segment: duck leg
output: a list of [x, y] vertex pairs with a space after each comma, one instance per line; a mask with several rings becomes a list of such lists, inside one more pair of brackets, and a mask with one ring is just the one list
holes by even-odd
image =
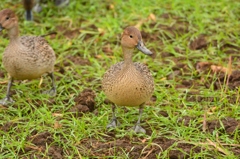
[[25, 12], [25, 16], [27, 21], [33, 21], [33, 15], [32, 10], [26, 10]]
[[116, 106], [113, 104], [112, 107], [112, 118], [110, 122], [107, 126], [107, 128], [114, 128], [118, 126], [119, 125], [121, 124], [117, 121], [117, 119], [115, 113]]
[[14, 102], [10, 96], [10, 90], [13, 82], [13, 78], [11, 77], [8, 83], [6, 97], [0, 100], [0, 104], [6, 106], [8, 104], [10, 104]]
[[141, 117], [143, 112], [143, 109], [144, 107], [142, 103], [139, 107], [139, 116], [138, 120], [136, 124], [132, 129], [133, 130], [137, 133], [144, 133], [145, 135], [146, 132], [147, 131], [140, 126]]
[[50, 76], [52, 83], [52, 88], [49, 90], [42, 93], [46, 94], [49, 94], [51, 96], [55, 96], [56, 94], [56, 88], [54, 74], [53, 72], [49, 73], [48, 76]]
[[34, 4], [34, 0], [23, 0], [23, 4], [25, 9], [25, 16], [27, 21], [32, 21], [33, 19], [33, 17], [32, 8]]

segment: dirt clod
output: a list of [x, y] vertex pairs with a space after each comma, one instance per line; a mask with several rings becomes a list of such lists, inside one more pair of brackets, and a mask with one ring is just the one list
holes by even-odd
[[0, 126], [0, 130], [5, 132], [9, 132], [13, 127], [17, 126], [17, 123], [10, 122], [6, 122], [1, 128]]
[[33, 134], [33, 135], [28, 137], [27, 140], [31, 142], [34, 145], [26, 145], [24, 152], [21, 153], [25, 153], [31, 151], [31, 158], [35, 156], [38, 156], [38, 158], [42, 158], [45, 157], [41, 155], [41, 153], [43, 154], [46, 152], [49, 157], [54, 158], [60, 159], [63, 158], [63, 152], [62, 148], [54, 143], [53, 145], [53, 142], [54, 140], [52, 135], [51, 133], [46, 131], [46, 132], [39, 133], [35, 132], [33, 132], [38, 134]]
[[75, 114], [76, 116], [81, 117], [83, 113], [92, 112], [94, 111], [95, 107], [95, 96], [96, 96], [94, 91], [90, 89], [86, 89], [84, 90], [74, 99], [75, 103], [76, 103], [74, 107], [72, 107], [69, 111]]
[[232, 134], [237, 128], [238, 130], [240, 126], [239, 124], [240, 122], [233, 118], [229, 117], [227, 118], [225, 118], [221, 120], [217, 120], [207, 121], [207, 128], [210, 133], [211, 133], [215, 130], [217, 129], [221, 129], [222, 128], [221, 123], [223, 124], [224, 128], [223, 128], [228, 134]]
[[191, 50], [199, 50], [207, 47], [207, 41], [205, 35], [201, 35], [203, 34], [200, 35], [194, 40], [190, 42], [190, 46], [189, 46]]

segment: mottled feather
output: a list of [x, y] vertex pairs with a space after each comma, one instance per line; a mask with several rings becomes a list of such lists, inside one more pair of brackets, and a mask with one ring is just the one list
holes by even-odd
[[39, 36], [22, 36], [15, 40], [10, 41], [10, 42], [5, 51], [3, 55], [3, 64], [6, 69], [11, 76], [16, 79], [32, 79], [40, 77], [41, 75], [45, 73], [49, 73], [53, 72], [54, 65], [56, 57], [54, 52], [52, 48], [50, 47], [45, 39]]

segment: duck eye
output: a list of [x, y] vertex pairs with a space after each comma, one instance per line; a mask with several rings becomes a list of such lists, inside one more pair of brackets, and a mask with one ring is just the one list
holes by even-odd
[[6, 20], [9, 20], [9, 17], [6, 17]]
[[132, 34], [131, 36], [130, 34], [130, 38], [133, 38]]

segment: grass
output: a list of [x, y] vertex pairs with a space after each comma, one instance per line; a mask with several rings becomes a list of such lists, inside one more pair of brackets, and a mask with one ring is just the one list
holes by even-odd
[[[14, 1], [4, 0], [0, 5], [0, 9], [11, 8], [18, 14], [21, 34], [43, 35], [52, 31], [58, 31], [56, 37], [47, 36], [46, 38], [55, 51], [57, 56], [55, 71], [58, 95], [54, 98], [41, 94], [41, 90], [46, 90], [50, 85], [49, 80], [45, 77], [42, 84], [39, 88], [39, 80], [16, 82], [13, 88], [15, 104], [8, 107], [0, 106], [0, 158], [92, 158], [136, 158], [140, 157], [167, 158], [239, 158], [240, 150], [240, 135], [239, 124], [240, 118], [239, 97], [240, 87], [233, 89], [225, 89], [226, 85], [222, 82], [217, 90], [215, 85], [218, 81], [218, 76], [207, 71], [200, 73], [196, 70], [196, 63], [205, 61], [211, 62], [220, 66], [228, 67], [228, 57], [232, 56], [232, 68], [235, 70], [239, 69], [240, 33], [239, 10], [240, 2], [227, 0], [211, 1], [204, 0], [200, 2], [196, 1], [167, 0], [163, 1], [157, 0], [141, 1], [137, 0], [125, 1], [105, 1], [100, 3], [94, 0], [80, 2], [72, 1], [67, 8], [56, 8], [50, 0], [44, 8], [42, 12], [34, 14], [35, 22], [24, 22], [24, 10], [19, 0]], [[143, 127], [147, 129], [147, 134], [135, 134], [126, 130], [132, 126], [137, 120], [137, 109], [131, 108], [118, 108], [118, 113], [122, 126], [113, 131], [105, 130], [111, 115], [111, 105], [104, 102], [105, 96], [101, 89], [101, 80], [104, 73], [110, 66], [122, 60], [122, 54], [120, 44], [120, 35], [124, 27], [136, 24], [144, 34], [143, 38], [146, 45], [149, 49], [157, 53], [157, 57], [153, 60], [140, 53], [134, 55], [134, 60], [146, 63], [154, 76], [155, 84], [154, 96], [156, 100], [148, 103], [142, 118]], [[76, 106], [74, 98], [86, 88], [92, 89], [96, 95], [95, 99], [96, 103], [94, 112], [83, 113], [81, 118], [68, 110]], [[190, 49], [191, 42], [197, 39], [201, 34], [206, 36], [207, 45], [198, 49]], [[4, 98], [7, 85], [7, 74], [2, 65], [0, 70], [4, 75], [1, 80], [0, 97]], [[233, 131], [229, 132], [223, 120], [230, 117], [238, 122], [238, 127]], [[221, 121], [213, 129], [203, 132], [202, 130], [205, 112], [207, 112], [206, 123], [215, 125], [213, 121]], [[3, 52], [9, 41], [4, 31], [1, 35], [0, 44], [0, 52]], [[200, 45], [199, 41], [196, 45]]]

